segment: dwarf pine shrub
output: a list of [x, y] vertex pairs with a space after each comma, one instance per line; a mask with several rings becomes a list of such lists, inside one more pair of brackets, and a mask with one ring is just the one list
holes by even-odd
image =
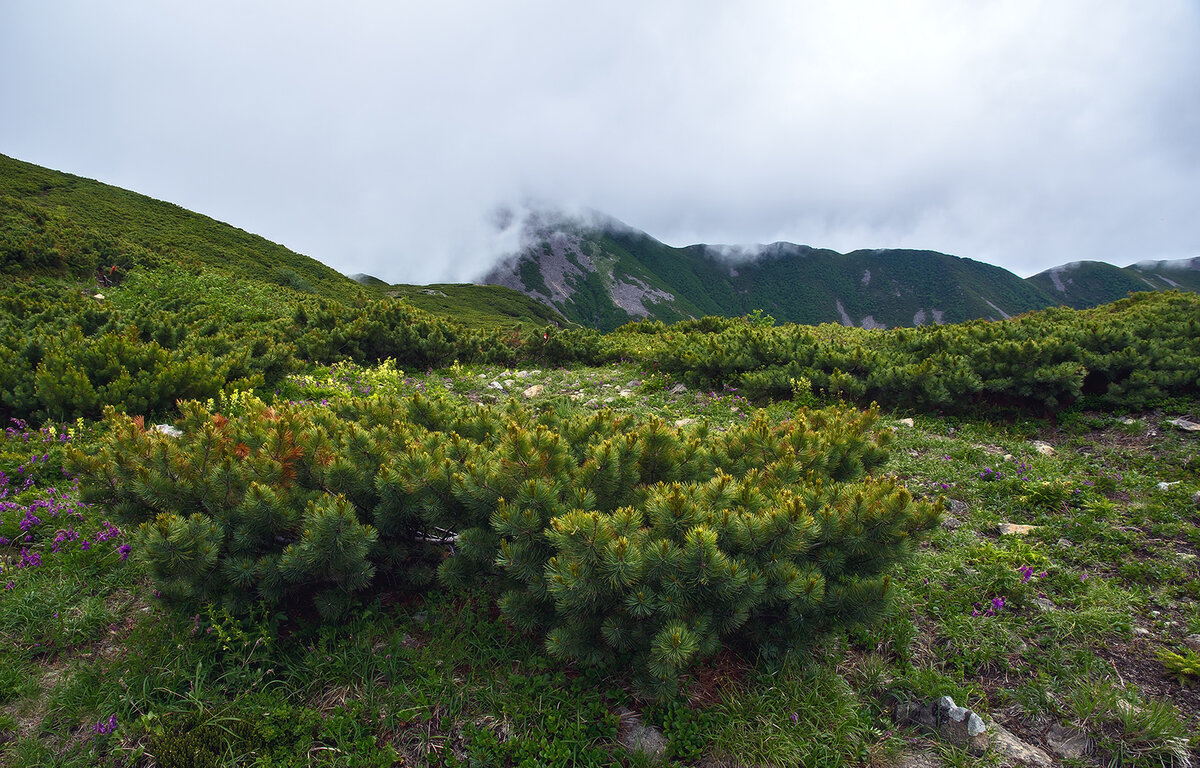
[[689, 666], [731, 644], [783, 650], [830, 626], [872, 619], [885, 610], [891, 590], [888, 571], [936, 521], [937, 511], [887, 480], [868, 477], [885, 459], [888, 433], [877, 431], [877, 411], [802, 411], [781, 425], [761, 416], [723, 432], [681, 431], [656, 418], [642, 420], [608, 411], [571, 415], [516, 404], [498, 411], [415, 395], [346, 400], [333, 407], [269, 406], [253, 398], [241, 398], [237, 415], [224, 416], [197, 402], [181, 404], [178, 438], [144, 426], [142, 421], [108, 410], [106, 441], [91, 455], [71, 454], [88, 500], [109, 504], [126, 523], [136, 524], [135, 551], [167, 599], [222, 600], [234, 609], [308, 598], [327, 619], [345, 614], [356, 594], [381, 577], [416, 589], [431, 584], [436, 573], [447, 586], [482, 585], [495, 589], [504, 615], [519, 628], [544, 634], [550, 654], [583, 664], [631, 664], [646, 691], [669, 694]]

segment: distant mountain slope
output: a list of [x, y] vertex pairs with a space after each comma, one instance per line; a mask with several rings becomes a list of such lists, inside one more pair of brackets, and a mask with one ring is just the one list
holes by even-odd
[[399, 298], [424, 311], [474, 327], [496, 326], [511, 327], [522, 324], [538, 327], [551, 325], [562, 328], [569, 323], [554, 309], [514, 290], [496, 285], [450, 284], [435, 284], [424, 286], [398, 284], [379, 288], [385, 295]]
[[1060, 265], [1028, 278], [1029, 282], [1035, 285], [1061, 303], [1074, 308], [1086, 308], [1122, 299], [1130, 292], [1178, 289], [1200, 293], [1200, 257], [1169, 261], [1146, 261], [1122, 268], [1104, 262], [1088, 261]]
[[978, 318], [999, 319], [1058, 303], [1042, 289], [999, 267], [931, 251], [879, 249], [843, 253], [787, 243], [751, 247], [696, 245], [677, 249], [610, 219], [592, 223], [564, 217], [543, 215], [529, 224], [525, 249], [496, 266], [481, 282], [508, 286], [554, 307], [572, 321], [607, 331], [638, 317], [669, 321], [706, 315], [738, 316], [761, 310], [781, 322], [809, 323], [834, 322], [870, 328], [958, 322]]
[[310, 293], [345, 299], [358, 295], [362, 289], [353, 281], [324, 264], [260, 237], [181, 207], [120, 188], [49, 169], [0, 155], [0, 273], [90, 274], [100, 270], [161, 261], [184, 266], [208, 266], [225, 273], [284, 285]]

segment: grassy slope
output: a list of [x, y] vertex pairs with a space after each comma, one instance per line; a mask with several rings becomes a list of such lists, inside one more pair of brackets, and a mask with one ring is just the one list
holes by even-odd
[[511, 327], [522, 324], [540, 327], [551, 325], [563, 327], [569, 323], [555, 310], [512, 289], [493, 285], [449, 284], [433, 284], [426, 286], [398, 284], [379, 288], [384, 294], [402, 299], [416, 307], [432, 314], [477, 327]]
[[76, 226], [101, 237], [137, 245], [169, 262], [185, 266], [202, 266], [244, 278], [299, 287], [333, 298], [352, 299], [362, 290], [353, 281], [321, 263], [265, 239], [178, 206], [92, 180], [54, 171], [0, 155], [0, 195], [8, 195], [52, 213], [61, 214]]

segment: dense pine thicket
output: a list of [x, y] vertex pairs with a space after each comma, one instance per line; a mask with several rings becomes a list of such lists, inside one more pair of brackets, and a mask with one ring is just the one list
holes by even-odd
[[551, 365], [596, 357], [600, 339], [592, 332], [546, 328], [524, 334], [520, 330], [474, 329], [433, 316], [396, 300], [363, 298], [350, 303], [315, 297], [267, 283], [247, 281], [207, 269], [135, 268], [99, 298], [58, 278], [19, 278], [0, 289], [0, 412], [0, 417], [58, 421], [98, 417], [109, 404], [129, 414], [160, 414], [173, 410], [176, 400], [205, 399], [236, 390], [273, 391], [283, 376], [306, 366], [348, 360], [372, 362], [391, 358], [408, 367], [433, 368], [453, 362], [515, 364], [529, 359]]
[[631, 323], [615, 335], [627, 337], [627, 348], [657, 362], [662, 369], [694, 385], [709, 387], [732, 386], [755, 398], [785, 398], [808, 391], [864, 404], [874, 401], [888, 406], [947, 412], [1001, 406], [1042, 414], [1055, 412], [1082, 401], [1106, 407], [1139, 409], [1167, 398], [1200, 394], [1200, 296], [1188, 293], [1141, 294], [1091, 310], [1053, 309], [1001, 322], [978, 321], [957, 325], [873, 331], [835, 326], [776, 326], [763, 322], [710, 318], [667, 326], [657, 323]]
[[830, 626], [869, 619], [886, 609], [891, 587], [887, 572], [936, 521], [937, 511], [888, 480], [865, 478], [885, 457], [886, 433], [875, 430], [876, 411], [803, 411], [780, 426], [762, 417], [719, 434], [700, 426], [687, 431], [609, 411], [563, 416], [551, 408], [539, 412], [515, 405], [503, 411], [417, 396], [348, 400], [334, 407], [270, 406], [254, 398], [241, 398], [231, 415], [215, 413], [195, 402], [184, 405], [176, 437], [109, 409], [106, 438], [98, 451], [71, 456], [88, 500], [105, 504], [126, 524], [139, 525], [133, 548], [167, 599], [224, 601], [235, 608], [312, 599], [323, 618], [342, 616], [356, 593], [381, 580], [413, 588], [428, 587], [437, 573], [450, 586], [479, 585], [495, 588], [503, 611], [517, 627], [544, 633], [552, 655], [586, 664], [633, 663], [646, 690], [668, 694], [688, 667], [732, 642], [783, 650]]

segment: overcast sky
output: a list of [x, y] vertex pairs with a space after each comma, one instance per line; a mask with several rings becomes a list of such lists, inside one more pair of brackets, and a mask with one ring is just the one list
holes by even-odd
[[508, 0], [504, 2], [214, 2], [3, 0], [0, 4], [0, 153], [169, 200], [282, 243], [348, 273], [366, 272], [396, 283], [476, 279], [510, 242], [491, 228], [498, 206], [546, 205], [603, 211], [672, 245], [788, 241], [846, 251], [874, 247], [928, 248], [998, 264], [1026, 276], [1060, 263], [1091, 258], [1116, 263], [1200, 255], [1200, 3], [1195, 0], [854, 0], [754, 2]]

